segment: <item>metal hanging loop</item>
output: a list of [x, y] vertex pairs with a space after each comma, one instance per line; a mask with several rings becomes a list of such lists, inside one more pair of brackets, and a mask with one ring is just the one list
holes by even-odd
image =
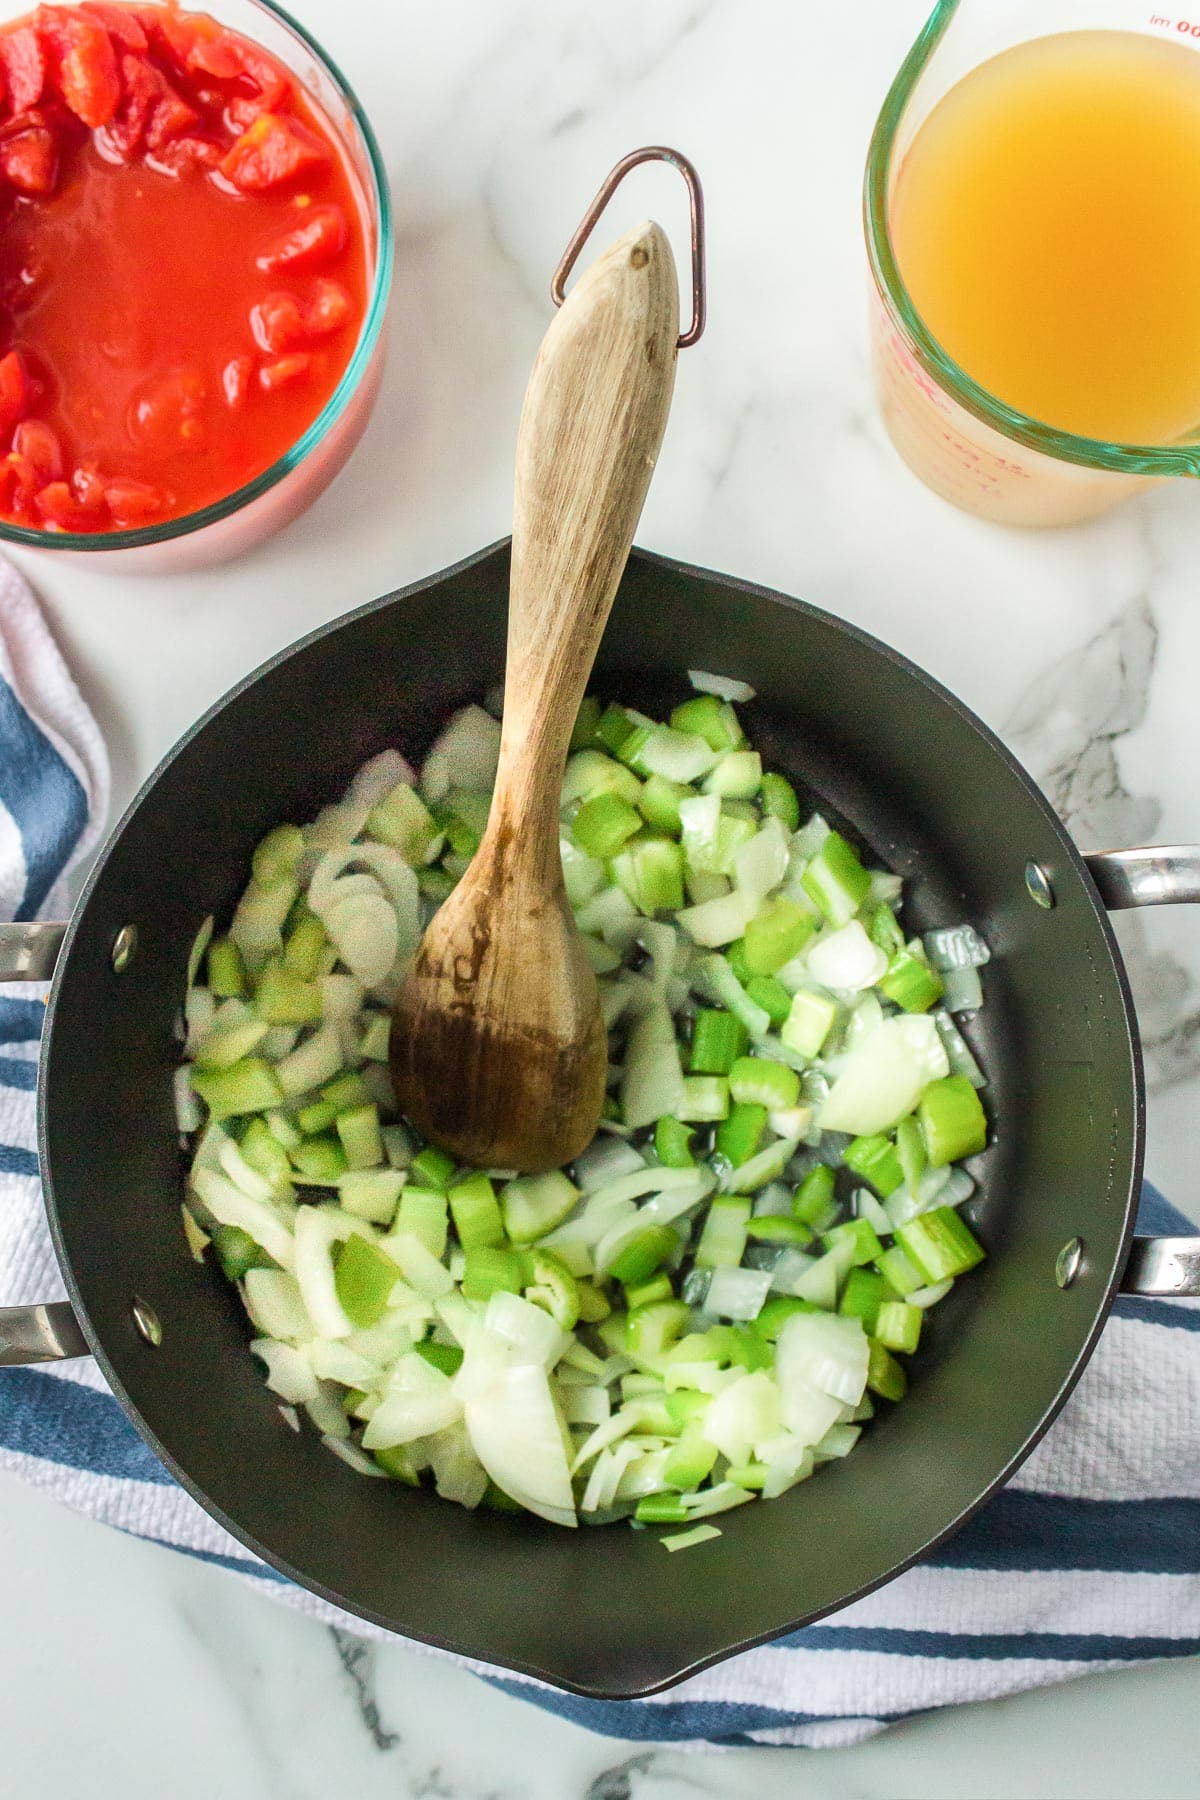
[[568, 244], [552, 278], [550, 290], [554, 305], [562, 306], [565, 296], [565, 284], [588, 238], [619, 184], [634, 167], [650, 161], [663, 161], [678, 170], [687, 184], [690, 208], [692, 318], [688, 329], [676, 340], [680, 349], [694, 345], [703, 333], [706, 317], [705, 249], [704, 203], [700, 180], [694, 164], [682, 153], [665, 146], [647, 146], [629, 153], [614, 166], [600, 187]]

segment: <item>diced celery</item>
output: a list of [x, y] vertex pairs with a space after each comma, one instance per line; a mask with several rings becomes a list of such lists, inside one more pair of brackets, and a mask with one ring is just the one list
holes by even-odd
[[713, 751], [726, 752], [735, 749], [743, 740], [744, 736], [733, 708], [713, 695], [702, 695], [690, 699], [674, 709], [670, 716], [670, 724], [673, 729], [699, 735]]
[[467, 1300], [486, 1301], [496, 1292], [520, 1293], [525, 1285], [526, 1271], [524, 1259], [520, 1251], [495, 1247], [481, 1246], [465, 1252], [465, 1268], [461, 1285], [463, 1295]]
[[752, 1217], [747, 1228], [748, 1239], [753, 1242], [801, 1247], [812, 1242], [813, 1232], [801, 1221], [793, 1217], [770, 1214]]
[[227, 1068], [205, 1072], [193, 1067], [190, 1083], [209, 1109], [211, 1117], [218, 1121], [231, 1116], [264, 1111], [280, 1104], [284, 1097], [278, 1076], [272, 1066], [261, 1058], [246, 1057]]
[[572, 752], [591, 745], [594, 741], [602, 713], [600, 702], [593, 696], [589, 695], [584, 698], [579, 707], [569, 746]]
[[339, 1203], [344, 1210], [354, 1216], [384, 1226], [391, 1225], [404, 1184], [404, 1177], [400, 1172], [389, 1169], [373, 1169], [360, 1171], [349, 1171], [338, 1180]]
[[796, 1191], [793, 1201], [793, 1215], [813, 1229], [823, 1230], [835, 1212], [834, 1196], [835, 1180], [833, 1169], [825, 1164], [817, 1164], [808, 1174]]
[[637, 776], [611, 757], [598, 750], [585, 749], [572, 755], [567, 762], [562, 791], [562, 801], [565, 806], [576, 800], [586, 800], [599, 793], [611, 792], [619, 795], [631, 804], [636, 804], [642, 785]]
[[421, 798], [409, 784], [401, 782], [397, 785], [388, 796], [374, 807], [368, 816], [366, 824], [366, 835], [395, 847], [410, 865], [418, 865], [424, 862], [441, 834], [436, 820]]
[[686, 1524], [691, 1515], [679, 1494], [657, 1493], [642, 1498], [638, 1501], [634, 1516], [639, 1523], [672, 1524]]
[[893, 1402], [902, 1400], [907, 1390], [907, 1377], [903, 1367], [882, 1344], [870, 1337], [867, 1386], [870, 1391]]
[[890, 959], [903, 950], [905, 945], [904, 935], [895, 917], [893, 910], [887, 904], [879, 904], [872, 913], [869, 934], [872, 940]]
[[816, 920], [811, 912], [786, 895], [781, 895], [765, 903], [746, 926], [743, 944], [746, 965], [753, 975], [772, 975], [795, 957], [815, 930]]
[[683, 854], [679, 844], [667, 838], [647, 838], [635, 842], [612, 859], [610, 866], [614, 879], [644, 916], [651, 917], [661, 911], [678, 912], [684, 905], [683, 874]]
[[700, 1486], [711, 1473], [719, 1454], [717, 1447], [707, 1442], [697, 1430], [690, 1430], [683, 1433], [671, 1451], [663, 1468], [663, 1479], [666, 1486], [680, 1492], [691, 1492]]
[[919, 1215], [897, 1228], [897, 1242], [930, 1285], [957, 1277], [982, 1261], [986, 1253], [967, 1225], [953, 1207], [941, 1206]]
[[564, 1331], [573, 1331], [580, 1317], [581, 1286], [559, 1255], [546, 1248], [536, 1248], [522, 1254], [532, 1267], [526, 1271], [525, 1297], [548, 1313]]
[[696, 1268], [738, 1267], [746, 1248], [748, 1222], [751, 1214], [751, 1203], [748, 1197], [729, 1194], [717, 1194], [712, 1199], [695, 1254]]
[[626, 1285], [624, 1289], [625, 1304], [631, 1312], [641, 1306], [675, 1298], [674, 1291], [670, 1277], [662, 1271], [647, 1280], [634, 1286]]
[[830, 923], [837, 927], [848, 924], [867, 897], [870, 887], [870, 876], [851, 845], [837, 832], [832, 831], [826, 836], [805, 870], [801, 880], [802, 887]]
[[827, 1247], [831, 1248], [838, 1243], [846, 1243], [852, 1246], [851, 1266], [859, 1266], [875, 1261], [883, 1252], [883, 1245], [868, 1219], [861, 1217], [844, 1222], [826, 1233], [824, 1240]]
[[269, 959], [263, 967], [257, 981], [253, 1005], [256, 1015], [269, 1025], [303, 1025], [319, 1022], [322, 1012], [321, 993], [315, 982], [294, 973], [279, 960]]
[[778, 817], [789, 832], [795, 831], [799, 826], [800, 816], [799, 802], [794, 788], [783, 776], [769, 771], [762, 778], [760, 798], [764, 815]]
[[744, 1024], [728, 1012], [709, 1009], [698, 1009], [694, 1023], [688, 1067], [692, 1074], [727, 1075], [746, 1048], [747, 1034]]
[[921, 1177], [927, 1165], [927, 1159], [924, 1140], [918, 1119], [910, 1115], [900, 1121], [895, 1130], [895, 1139], [897, 1156], [904, 1180], [911, 1192], [915, 1193]]
[[921, 1309], [901, 1301], [885, 1301], [880, 1304], [874, 1326], [865, 1326], [887, 1350], [912, 1354], [918, 1347], [924, 1314]]
[[410, 1167], [411, 1179], [422, 1185], [433, 1188], [446, 1188], [457, 1166], [455, 1159], [434, 1145], [426, 1145], [413, 1159]]
[[[770, 1025], [770, 1015], [752, 1000], [735, 970], [730, 957], [713, 954], [702, 958], [692, 984], [699, 987], [740, 1021], [748, 1035], [757, 1042], [767, 1035]], [[745, 1048], [744, 1042], [737, 1054], [742, 1054]]]
[[678, 836], [681, 829], [680, 802], [694, 796], [694, 790], [682, 783], [672, 781], [663, 776], [651, 775], [645, 783], [638, 801], [638, 808], [646, 822], [653, 828]]
[[448, 1195], [449, 1206], [459, 1240], [465, 1250], [503, 1246], [505, 1238], [504, 1225], [492, 1182], [481, 1172], [476, 1172], [451, 1188]]
[[862, 1267], [854, 1267], [849, 1271], [838, 1306], [839, 1314], [860, 1317], [865, 1331], [871, 1334], [875, 1329], [884, 1293], [884, 1278], [875, 1271]]
[[658, 1356], [677, 1340], [689, 1321], [690, 1309], [680, 1300], [658, 1302], [625, 1315], [624, 1346], [628, 1353], [636, 1358], [646, 1358]]
[[252, 1169], [263, 1175], [276, 1189], [287, 1185], [290, 1180], [291, 1170], [286, 1152], [271, 1131], [264, 1118], [252, 1116], [241, 1138], [239, 1148], [242, 1156]]
[[626, 841], [641, 828], [642, 821], [638, 811], [616, 793], [604, 792], [595, 795], [583, 803], [572, 821], [571, 832], [575, 844], [586, 856], [606, 860], [616, 855]]
[[444, 1344], [431, 1339], [425, 1339], [414, 1346], [416, 1353], [424, 1358], [430, 1365], [451, 1378], [457, 1373], [464, 1359], [464, 1353], [461, 1347], [455, 1344]]
[[977, 1092], [965, 1075], [950, 1075], [929, 1085], [922, 1094], [917, 1111], [930, 1166], [936, 1168], [983, 1150], [987, 1141], [987, 1120]]
[[401, 1193], [395, 1219], [394, 1231], [410, 1234], [424, 1244], [431, 1254], [440, 1259], [445, 1255], [448, 1227], [448, 1213], [447, 1196], [443, 1190], [406, 1185]]
[[213, 939], [208, 948], [207, 960], [208, 985], [216, 998], [241, 997], [246, 993], [247, 981], [241, 954], [236, 944], [226, 936]]
[[943, 995], [944, 985], [940, 975], [919, 956], [907, 949], [902, 949], [893, 956], [886, 972], [877, 984], [879, 990], [904, 1010], [910, 1012], [924, 1012]]
[[752, 1329], [760, 1336], [769, 1341], [775, 1341], [790, 1317], [799, 1312], [811, 1312], [817, 1310], [811, 1302], [789, 1295], [772, 1295], [764, 1304], [753, 1322]]
[[293, 976], [307, 982], [314, 982], [319, 972], [322, 953], [328, 941], [324, 927], [316, 916], [307, 912], [294, 924], [285, 941], [283, 952], [283, 966]]
[[715, 1136], [715, 1149], [717, 1154], [725, 1158], [732, 1167], [737, 1168], [748, 1162], [757, 1150], [766, 1123], [767, 1107], [761, 1104], [734, 1100], [727, 1117], [717, 1125]]
[[800, 1091], [799, 1075], [783, 1064], [764, 1057], [740, 1056], [729, 1071], [730, 1092], [734, 1102], [759, 1104], [771, 1112], [787, 1110], [796, 1106]]
[[574, 1207], [579, 1197], [579, 1189], [560, 1171], [551, 1171], [543, 1175], [522, 1177], [508, 1182], [501, 1196], [502, 1213], [508, 1236], [516, 1245], [531, 1242], [556, 1228]]
[[842, 1159], [845, 1164], [870, 1184], [880, 1196], [885, 1198], [902, 1185], [904, 1174], [896, 1149], [889, 1137], [878, 1135], [856, 1137], [844, 1150]]
[[722, 1076], [685, 1076], [683, 1083], [684, 1098], [677, 1110], [677, 1117], [684, 1123], [704, 1123], [722, 1120], [728, 1115], [730, 1103], [728, 1083]]
[[706, 777], [702, 785], [705, 792], [722, 798], [750, 800], [758, 793], [762, 779], [762, 764], [760, 755], [754, 751], [734, 750], [725, 754]]
[[357, 1234], [349, 1237], [334, 1251], [335, 1287], [341, 1308], [356, 1328], [368, 1328], [378, 1323], [386, 1310], [388, 1298], [401, 1277], [399, 1269], [384, 1252], [368, 1239]]
[[634, 1286], [646, 1282], [679, 1245], [678, 1235], [667, 1226], [649, 1225], [628, 1241], [609, 1267], [608, 1273], [625, 1286]]
[[241, 1281], [250, 1268], [270, 1268], [276, 1266], [250, 1235], [239, 1227], [215, 1224], [211, 1233], [211, 1241], [226, 1278], [232, 1281]]
[[656, 1157], [665, 1168], [689, 1168], [695, 1166], [695, 1159], [691, 1150], [693, 1132], [679, 1119], [665, 1115], [656, 1122], [654, 1143]]
[[264, 1041], [270, 1028], [265, 1021], [251, 1017], [212, 1031], [203, 1041], [196, 1054], [195, 1065], [201, 1071], [229, 1068], [244, 1059]]
[[594, 739], [615, 755], [619, 753], [622, 746], [637, 728], [624, 708], [614, 703], [609, 703], [598, 716], [593, 731]]
[[899, 1245], [892, 1245], [875, 1259], [875, 1265], [892, 1289], [902, 1297], [916, 1291], [926, 1284], [926, 1277]]
[[381, 1137], [378, 1107], [374, 1102], [369, 1102], [339, 1112], [334, 1122], [336, 1132], [345, 1152], [347, 1167], [353, 1169], [365, 1169], [382, 1164], [385, 1160]]
[[745, 992], [750, 1002], [765, 1011], [772, 1026], [779, 1027], [787, 1020], [792, 1006], [792, 995], [775, 976], [752, 975], [745, 984]]
[[805, 1057], [814, 1058], [819, 1054], [836, 1017], [837, 1005], [831, 996], [802, 988], [793, 997], [789, 1013], [780, 1030], [780, 1036], [785, 1045]]
[[252, 871], [254, 880], [263, 888], [272, 888], [283, 882], [293, 880], [304, 849], [304, 836], [299, 827], [285, 824], [270, 831], [257, 845], [252, 855]]
[[321, 1134], [306, 1139], [289, 1153], [292, 1164], [300, 1174], [315, 1182], [332, 1184], [349, 1169], [346, 1154], [337, 1137], [330, 1134]]

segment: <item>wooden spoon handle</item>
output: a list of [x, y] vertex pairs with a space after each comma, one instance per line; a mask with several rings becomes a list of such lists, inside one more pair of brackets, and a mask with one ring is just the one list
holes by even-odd
[[504, 724], [491, 827], [537, 837], [545, 848], [544, 874], [556, 884], [559, 793], [569, 739], [631, 545], [664, 432], [673, 388], [679, 326], [678, 288], [670, 244], [659, 226], [647, 221], [612, 245], [585, 273], [552, 322], [539, 351], [525, 396], [517, 447]]

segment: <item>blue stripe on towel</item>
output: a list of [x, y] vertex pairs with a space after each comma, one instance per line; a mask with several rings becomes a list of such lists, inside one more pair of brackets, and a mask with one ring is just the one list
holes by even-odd
[[4, 680], [0, 679], [0, 803], [8, 810], [20, 833], [26, 873], [25, 891], [15, 917], [22, 920], [34, 918], [87, 824], [87, 799], [80, 782]]
[[785, 1648], [865, 1652], [962, 1660], [1001, 1660], [1010, 1658], [1067, 1661], [1102, 1661], [1169, 1658], [1195, 1654], [1200, 1648], [1200, 1637], [1128, 1636], [1099, 1633], [1014, 1632], [981, 1634], [880, 1627], [843, 1627], [817, 1624], [776, 1641]]
[[31, 1059], [21, 1059], [0, 1055], [0, 1085], [25, 1091], [32, 1091], [36, 1089], [38, 1076], [38, 1063]]
[[39, 1177], [39, 1165], [36, 1153], [19, 1146], [0, 1144], [0, 1174], [13, 1174], [35, 1178]]
[[536, 1689], [507, 1677], [488, 1675], [489, 1684], [525, 1700], [531, 1700], [569, 1720], [606, 1735], [634, 1740], [707, 1740], [728, 1743], [748, 1732], [833, 1723], [888, 1723], [912, 1716], [910, 1712], [877, 1712], [845, 1715], [811, 1714], [754, 1703], [707, 1701], [632, 1703], [625, 1701], [601, 1701], [562, 1692]]
[[21, 1000], [0, 996], [0, 1044], [35, 1042], [40, 1039], [46, 1013], [45, 1004], [40, 1000]]
[[110, 1477], [173, 1486], [173, 1478], [131, 1425], [114, 1396], [27, 1367], [0, 1368], [0, 1446], [15, 1452]]
[[931, 1565], [1018, 1573], [1033, 1570], [1069, 1570], [1193, 1574], [1200, 1570], [1200, 1500], [1167, 1498], [1120, 1501], [1097, 1501], [1005, 1489], [998, 1494], [948, 1542], [924, 1559]]

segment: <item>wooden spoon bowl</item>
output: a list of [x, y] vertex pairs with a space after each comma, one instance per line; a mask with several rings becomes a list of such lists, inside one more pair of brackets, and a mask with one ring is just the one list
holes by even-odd
[[569, 741], [637, 524], [665, 428], [673, 387], [679, 320], [677, 282], [669, 243], [659, 227], [648, 221], [615, 243], [584, 275], [551, 324], [535, 361], [518, 434], [504, 716], [498, 775], [487, 830], [470, 867], [429, 925], [412, 970], [396, 1000], [391, 1038], [392, 1072], [401, 1108], [428, 1138], [475, 1166], [534, 1172], [567, 1163], [589, 1143], [602, 1113], [608, 1049], [597, 986], [564, 891], [559, 844], [560, 791]]

